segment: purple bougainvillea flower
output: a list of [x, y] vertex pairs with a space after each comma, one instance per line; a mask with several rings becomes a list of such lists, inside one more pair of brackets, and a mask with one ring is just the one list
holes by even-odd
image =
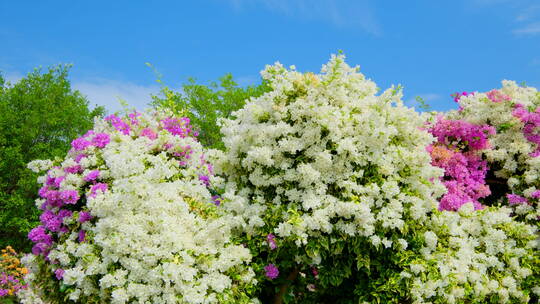
[[105, 122], [106, 121], [110, 122], [113, 127], [118, 131], [125, 135], [129, 135], [131, 130], [130, 126], [122, 120], [122, 119], [115, 115], [110, 115], [105, 118]]
[[209, 177], [206, 175], [200, 175], [199, 178], [199, 180], [203, 182], [205, 185], [206, 186], [208, 187], [210, 184]]
[[80, 230], [78, 234], [78, 241], [82, 243], [83, 242], [84, 242], [86, 237], [86, 233], [85, 230]]
[[221, 199], [219, 195], [215, 195], [211, 197], [212, 200], [215, 205], [218, 206], [221, 204]]
[[77, 220], [81, 223], [83, 223], [92, 219], [93, 218], [91, 214], [88, 212], [81, 211], [79, 214], [79, 219]]
[[91, 145], [91, 143], [87, 140], [86, 139], [81, 137], [82, 138], [78, 138], [72, 141], [71, 144], [72, 148], [76, 151], [81, 151], [87, 148], [87, 147]]
[[277, 245], [275, 241], [275, 236], [271, 233], [267, 235], [267, 241], [271, 250], [273, 250], [277, 248]]
[[62, 269], [60, 268], [55, 270], [55, 275], [58, 280], [61, 280], [63, 278], [65, 271]]
[[93, 170], [84, 177], [84, 180], [88, 182], [94, 181], [99, 177], [100, 173], [100, 171], [98, 170]]
[[89, 197], [91, 198], [95, 198], [97, 195], [99, 190], [100, 191], [103, 193], [104, 193], [107, 191], [108, 187], [108, 185], [104, 183], [97, 183], [93, 185], [90, 190], [90, 194]]
[[76, 204], [79, 199], [79, 195], [77, 190], [66, 190], [61, 192], [60, 193], [60, 199], [66, 203], [69, 204]]
[[528, 202], [526, 198], [519, 195], [511, 194], [507, 194], [506, 196], [510, 205], [523, 204], [529, 203]]
[[158, 137], [157, 133], [152, 130], [153, 129], [148, 128], [144, 128], [141, 132], [141, 134], [139, 134], [143, 137], [146, 137], [152, 140], [154, 140]]
[[97, 147], [99, 148], [103, 148], [110, 143], [110, 138], [109, 134], [105, 133], [97, 133], [92, 140], [92, 144]]
[[278, 277], [279, 275], [279, 271], [277, 267], [273, 264], [270, 264], [264, 267], [266, 277], [267, 277], [272, 280]]

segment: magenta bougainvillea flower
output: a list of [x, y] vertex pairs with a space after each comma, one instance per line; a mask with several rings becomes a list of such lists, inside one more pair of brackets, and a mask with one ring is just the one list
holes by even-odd
[[278, 277], [279, 275], [279, 271], [277, 267], [273, 264], [270, 264], [264, 267], [266, 277], [272, 280]]
[[449, 210], [456, 211], [464, 204], [472, 202], [476, 210], [484, 208], [478, 200], [491, 194], [490, 190], [485, 180], [488, 169], [486, 160], [485, 162], [478, 152], [490, 147], [488, 140], [489, 135], [495, 134], [495, 129], [487, 125], [476, 125], [460, 120], [449, 120], [439, 117], [436, 123], [428, 129], [437, 138], [437, 142], [427, 148], [431, 155], [433, 165], [444, 169], [445, 173], [441, 180], [448, 190], [446, 194], [440, 199], [439, 206], [439, 210]]

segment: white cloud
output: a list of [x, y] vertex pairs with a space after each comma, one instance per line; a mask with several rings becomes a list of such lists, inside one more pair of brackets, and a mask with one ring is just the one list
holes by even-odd
[[531, 6], [527, 6], [521, 10], [521, 12], [517, 15], [516, 20], [518, 22], [524, 22], [529, 21], [536, 18], [539, 14], [540, 10], [540, 5], [529, 5]]
[[339, 27], [357, 27], [371, 34], [378, 36], [382, 34], [382, 30], [376, 18], [369, 0], [358, 0], [354, 1], [338, 0], [227, 0], [237, 11], [247, 7], [262, 6], [266, 9], [286, 15], [292, 18], [313, 19], [325, 21]]
[[425, 100], [429, 102], [430, 101], [434, 101], [439, 99], [442, 97], [438, 94], [432, 93], [428, 93], [426, 94], [421, 94], [420, 96]]
[[[123, 100], [128, 103], [129, 107], [133, 107], [139, 110], [143, 110], [148, 107], [148, 104], [151, 100], [151, 95], [155, 95], [159, 93], [160, 89], [159, 85], [147, 85], [149, 86], [140, 85], [130, 82], [100, 78], [92, 79], [77, 81], [72, 81], [72, 88], [80, 91], [89, 101], [92, 106], [95, 105], [103, 106], [110, 113], [123, 109], [119, 100]], [[2, 73], [4, 79], [14, 85], [25, 76], [18, 72], [8, 71]]]
[[497, 7], [504, 10], [504, 16], [513, 16], [511, 22], [519, 24], [512, 32], [515, 36], [540, 34], [540, 5], [538, 4], [538, 0], [474, 0], [470, 3], [476, 4], [477, 8], [484, 9], [484, 7]]
[[109, 113], [112, 113], [122, 109], [120, 100], [126, 101], [130, 107], [133, 107], [139, 110], [143, 110], [148, 107], [152, 94], [158, 94], [160, 89], [159, 86], [155, 85], [144, 86], [133, 83], [107, 79], [94, 79], [96, 80], [78, 81], [74, 81], [72, 85], [73, 88], [78, 90], [87, 97], [91, 104], [96, 105], [104, 106]]
[[535, 22], [537, 23], [532, 23], [524, 27], [514, 30], [513, 33], [517, 35], [531, 35], [540, 34], [540, 22]]

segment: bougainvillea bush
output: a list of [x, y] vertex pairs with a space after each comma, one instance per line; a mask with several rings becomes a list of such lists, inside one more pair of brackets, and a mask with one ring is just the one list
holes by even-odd
[[[236, 120], [225, 121], [222, 131], [227, 152], [220, 167], [230, 184], [253, 205], [265, 211], [257, 217], [249, 214], [246, 224], [256, 226], [253, 240], [250, 244], [252, 251], [261, 251], [257, 258], [258, 268], [267, 265], [265, 269], [269, 274], [263, 289], [270, 292], [287, 282], [289, 276], [294, 277], [299, 284], [286, 290], [287, 302], [329, 301], [333, 298], [352, 299], [353, 294], [371, 300], [372, 285], [379, 284], [395, 271], [392, 253], [406, 249], [413, 240], [413, 230], [428, 218], [428, 214], [437, 206], [436, 197], [442, 194], [444, 188], [438, 181], [441, 170], [430, 165], [431, 158], [424, 148], [433, 140], [429, 134], [419, 129], [424, 120], [418, 114], [402, 105], [399, 91], [391, 89], [376, 97], [377, 86], [344, 62], [342, 56], [332, 58], [319, 75], [288, 70], [279, 64], [267, 67], [262, 74], [272, 87], [272, 91], [248, 102], [244, 108], [236, 113]], [[378, 269], [372, 278], [356, 269], [370, 266], [369, 260], [376, 256], [384, 260], [386, 269]], [[265, 241], [270, 244], [259, 249]], [[268, 241], [270, 235], [275, 245]]]
[[[431, 116], [422, 116], [401, 104], [401, 92], [392, 88], [378, 95], [376, 85], [345, 63], [343, 56], [335, 56], [322, 69], [322, 74], [303, 74], [279, 65], [269, 66], [262, 74], [273, 91], [249, 101], [243, 109], [235, 113], [236, 119], [225, 121], [222, 128], [226, 150], [218, 167], [228, 182], [228, 188], [245, 197], [250, 206], [262, 210], [261, 214], [246, 213], [250, 249], [255, 257], [254, 270], [265, 273], [266, 279], [260, 278], [261, 300], [279, 302], [278, 297], [289, 303], [358, 303], [358, 301], [392, 303], [415, 301], [451, 302], [466, 299], [485, 301], [493, 294], [506, 289], [498, 272], [513, 280], [513, 290], [505, 292], [515, 298], [527, 300], [529, 282], [523, 279], [533, 274], [530, 267], [518, 274], [501, 266], [495, 270], [492, 263], [514, 257], [513, 262], [519, 267], [536, 262], [529, 258], [534, 250], [535, 229], [529, 226], [515, 222], [505, 210], [488, 210], [463, 219], [458, 215], [439, 212], [447, 196], [437, 201], [449, 186], [445, 174], [460, 177], [458, 172], [450, 172], [457, 164], [445, 167], [432, 165], [433, 149], [452, 146], [437, 144], [429, 133], [425, 123]], [[485, 165], [474, 151], [483, 149], [487, 145], [486, 136], [492, 133], [491, 127], [465, 126], [465, 133], [476, 141], [468, 143], [471, 152], [461, 165], [472, 172], [461, 182], [468, 201], [478, 209], [477, 199], [489, 194], [487, 187], [470, 181], [481, 180]], [[475, 293], [469, 287], [470, 283], [484, 284], [492, 281], [500, 285]], [[500, 243], [501, 249], [493, 250], [489, 242], [510, 238], [508, 243]], [[444, 270], [433, 266], [443, 256], [448, 264]], [[432, 290], [422, 288], [427, 283], [436, 284]], [[415, 264], [430, 265], [423, 272]], [[439, 246], [433, 244], [433, 236], [440, 238]]]
[[[269, 66], [261, 73], [270, 91], [250, 100], [229, 119], [221, 122], [225, 150], [206, 150], [199, 144], [187, 118], [173, 117], [163, 110], [97, 119], [93, 130], [75, 140], [65, 160], [31, 162], [32, 169], [45, 171], [37, 207], [42, 210], [41, 224], [28, 235], [35, 245], [25, 262], [30, 267], [29, 288], [19, 294], [23, 303], [35, 303], [37, 298], [53, 303], [502, 303], [523, 303], [538, 301], [540, 264], [537, 224], [532, 206], [536, 188], [517, 186], [522, 179], [535, 180], [528, 170], [505, 172], [506, 159], [494, 161], [490, 151], [502, 151], [510, 141], [496, 138], [513, 127], [529, 146], [519, 151], [525, 160], [516, 162], [530, 165], [536, 158], [535, 115], [529, 104], [512, 107], [505, 117], [516, 125], [467, 118], [468, 105], [464, 102], [460, 111], [446, 115], [421, 114], [403, 105], [400, 90], [393, 87], [383, 92], [340, 55], [332, 57], [319, 74], [298, 72], [294, 67], [287, 69], [280, 64]], [[457, 101], [485, 101], [479, 93], [455, 95]], [[488, 93], [498, 104], [511, 101], [511, 93]], [[509, 185], [509, 189], [493, 189], [491, 180]]]
[[[515, 274], [494, 282], [475, 283], [474, 289], [475, 296], [484, 295], [490, 290], [497, 290], [492, 297], [493, 301], [506, 302], [513, 297], [527, 303], [528, 297], [523, 297], [530, 294], [532, 302], [538, 301], [540, 281], [538, 263], [540, 257], [538, 249], [538, 231], [540, 214], [538, 201], [540, 197], [538, 174], [540, 167], [539, 156], [540, 132], [540, 94], [535, 88], [519, 86], [514, 81], [503, 81], [503, 87], [485, 93], [475, 92], [454, 93], [454, 100], [459, 103], [459, 109], [438, 116], [435, 122], [430, 123], [429, 130], [438, 140], [428, 148], [433, 159], [433, 165], [445, 169], [445, 174], [442, 180], [447, 188], [447, 192], [440, 201], [439, 210], [457, 210], [467, 203], [472, 203], [475, 210], [488, 209], [501, 213], [507, 213], [506, 217], [490, 215], [499, 219], [508, 218], [533, 225], [537, 229], [513, 223], [517, 232], [529, 230], [529, 253], [520, 248], [512, 254], [503, 254], [504, 259], [490, 262], [498, 269], [499, 277], [504, 277], [503, 272], [516, 270]], [[497, 244], [497, 250], [504, 248], [507, 241], [520, 243], [520, 237], [514, 232], [509, 235], [506, 229], [498, 229], [498, 234], [485, 243], [492, 247]], [[520, 295], [516, 291], [515, 276], [523, 278], [524, 292]], [[448, 215], [437, 221], [442, 223], [457, 215]], [[520, 259], [522, 264], [530, 266], [522, 269], [517, 266]], [[477, 232], [481, 224], [475, 222], [473, 227]], [[492, 211], [481, 211], [473, 216]], [[487, 208], [494, 206], [503, 208]], [[487, 234], [493, 234], [491, 229]]]
[[41, 225], [31, 230], [29, 237], [35, 244], [26, 262], [32, 268], [27, 280], [40, 288], [42, 298], [49, 303], [63, 303], [67, 300], [82, 303], [243, 303], [250, 301], [249, 290], [255, 276], [247, 264], [252, 256], [247, 249], [234, 243], [230, 233], [230, 218], [220, 212], [217, 205], [225, 202], [214, 193], [213, 183], [220, 183], [212, 174], [212, 167], [207, 161], [187, 118], [173, 118], [158, 112], [146, 114], [134, 112], [123, 118], [113, 115], [96, 121], [94, 129], [72, 142], [72, 148], [65, 159], [55, 162], [37, 161], [29, 165], [37, 171], [48, 170], [41, 180], [43, 184], [37, 204], [42, 211]]

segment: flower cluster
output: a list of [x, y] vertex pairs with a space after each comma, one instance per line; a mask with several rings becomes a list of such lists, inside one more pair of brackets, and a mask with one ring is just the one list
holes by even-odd
[[24, 282], [24, 276], [29, 272], [26, 268], [22, 266], [20, 261], [18, 255], [12, 247], [8, 246], [0, 251], [0, 299], [13, 296], [18, 293], [22, 289], [28, 288]]
[[511, 100], [510, 96], [507, 95], [498, 90], [492, 90], [488, 92], [487, 91], [486, 95], [491, 101], [497, 103], [501, 102], [510, 101]]
[[534, 152], [529, 155], [532, 157], [536, 157], [540, 156], [540, 107], [536, 108], [534, 112], [530, 112], [521, 104], [516, 104], [513, 112], [513, 116], [519, 118], [524, 125], [523, 129], [523, 133], [526, 139], [537, 146]]
[[459, 101], [462, 96], [467, 96], [472, 95], [475, 93], [473, 92], [468, 92], [464, 91], [462, 92], [457, 92], [450, 95], [454, 100], [455, 102], [459, 102]]
[[[273, 90], [258, 98], [249, 100], [244, 108], [234, 113], [236, 119], [223, 121], [222, 129], [226, 150], [217, 167], [227, 180], [228, 186], [246, 199], [247, 207], [263, 213], [237, 211], [244, 214], [246, 231], [257, 239], [250, 249], [261, 252], [257, 258], [267, 277], [275, 280], [275, 276], [284, 274], [283, 278], [295, 273], [307, 273], [314, 264], [328, 271], [319, 273], [321, 288], [331, 286], [333, 278], [345, 279], [351, 270], [336, 269], [330, 256], [334, 250], [342, 251], [354, 243], [354, 250], [371, 246], [389, 248], [393, 251], [405, 250], [408, 245], [410, 228], [427, 219], [430, 213], [437, 208], [437, 199], [445, 190], [439, 179], [443, 170], [430, 165], [431, 159], [425, 148], [434, 138], [421, 129], [424, 119], [417, 113], [401, 104], [401, 91], [392, 88], [377, 96], [377, 86], [343, 61], [343, 56], [334, 56], [322, 69], [322, 74], [301, 73], [292, 68], [288, 70], [279, 64], [267, 67], [261, 74], [269, 83]], [[280, 241], [277, 249], [272, 245], [275, 240]], [[352, 253], [347, 259], [356, 260]], [[297, 287], [305, 291], [306, 285]]]
[[476, 151], [489, 148], [488, 135], [495, 135], [495, 128], [488, 125], [475, 125], [465, 121], [455, 120], [447, 120], [440, 116], [436, 123], [428, 131], [437, 138], [438, 143], [446, 146], [452, 149], [459, 149], [467, 151]]
[[423, 246], [415, 249], [416, 253], [408, 256], [407, 266], [400, 276], [411, 287], [411, 296], [418, 303], [491, 303], [494, 299], [499, 303], [529, 303], [532, 295], [529, 291], [534, 290], [536, 277], [540, 270], [536, 255], [539, 248], [536, 234], [537, 230], [532, 226], [512, 220], [510, 208], [488, 208], [474, 212], [474, 206], [470, 203], [462, 206], [457, 213], [445, 211], [433, 215], [426, 225], [427, 230], [423, 234]]
[[[55, 296], [85, 303], [94, 301], [114, 303], [245, 303], [251, 301], [249, 294], [254, 274], [247, 264], [252, 258], [247, 248], [233, 242], [232, 225], [235, 221], [234, 217], [226, 215], [214, 202], [218, 200], [224, 206], [230, 201], [219, 197], [221, 180], [213, 175], [213, 169], [186, 118], [175, 118], [161, 112], [145, 113], [134, 112], [124, 117], [113, 115], [96, 120], [94, 129], [72, 142], [72, 148], [61, 163], [48, 163], [50, 168], [40, 180], [43, 185], [37, 205], [43, 212], [40, 217], [41, 225], [29, 232], [29, 238], [35, 243], [32, 256], [26, 260], [32, 271], [27, 277], [30, 283], [40, 287], [45, 300]], [[29, 164], [31, 168], [46, 169], [43, 161]]]
[[447, 119], [465, 121], [471, 124], [482, 126], [488, 125], [496, 129], [496, 133], [488, 134], [489, 146], [478, 153], [487, 164], [488, 169], [486, 181], [491, 186], [492, 194], [484, 204], [493, 205], [505, 203], [511, 206], [518, 217], [528, 222], [537, 224], [540, 216], [539, 200], [540, 196], [540, 157], [538, 128], [540, 124], [540, 94], [535, 88], [518, 86], [515, 82], [504, 80], [502, 84], [502, 88], [472, 95], [464, 96], [459, 99], [461, 111], [451, 111], [446, 114]]
[[[344, 63], [341, 55], [324, 65], [322, 75], [302, 74], [293, 69], [289, 71], [278, 64], [267, 68], [262, 74], [271, 84], [273, 91], [248, 102], [244, 108], [235, 113], [237, 119], [225, 121], [222, 130], [227, 151], [220, 169], [237, 190], [251, 200], [251, 204], [261, 206], [278, 219], [270, 229], [277, 237], [293, 239], [299, 247], [312, 237], [322, 233], [340, 232], [346, 235], [361, 235], [369, 237], [376, 233], [375, 226], [379, 224], [384, 232], [399, 231], [409, 219], [421, 219], [437, 205], [434, 196], [440, 195], [445, 189], [436, 181], [428, 182], [440, 176], [441, 170], [431, 166], [429, 154], [424, 149], [433, 139], [420, 129], [423, 121], [418, 114], [401, 104], [399, 93], [392, 89], [377, 97], [375, 84]], [[265, 222], [252, 218], [248, 222], [256, 226]]]
[[445, 173], [441, 180], [449, 191], [440, 199], [439, 210], [458, 210], [463, 204], [471, 202], [476, 209], [481, 209], [482, 205], [478, 200], [487, 196], [491, 193], [489, 187], [486, 183], [485, 179], [487, 171], [487, 162], [482, 159], [478, 152], [479, 150], [489, 149], [488, 136], [495, 134], [495, 129], [487, 125], [478, 126], [461, 120], [449, 120], [439, 117], [436, 122], [429, 128], [429, 132], [435, 136], [438, 141], [428, 147], [432, 160], [433, 165], [443, 169]]

